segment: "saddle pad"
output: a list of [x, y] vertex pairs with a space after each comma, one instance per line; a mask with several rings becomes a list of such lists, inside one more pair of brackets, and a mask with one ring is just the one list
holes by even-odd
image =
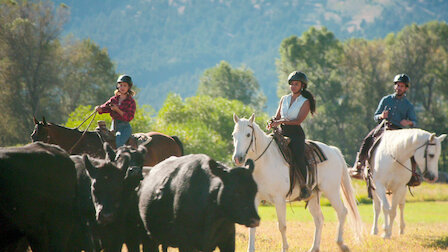
[[305, 143], [305, 156], [307, 160], [310, 165], [316, 165], [323, 162], [327, 160], [327, 158], [321, 149], [314, 141], [310, 140], [306, 140]]

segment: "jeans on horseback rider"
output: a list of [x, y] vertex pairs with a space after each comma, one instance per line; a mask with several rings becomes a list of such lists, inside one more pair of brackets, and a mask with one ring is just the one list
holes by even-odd
[[[374, 120], [380, 124], [373, 128], [363, 140], [361, 147], [357, 155], [353, 169], [351, 171], [352, 178], [363, 179], [363, 170], [367, 160], [369, 159], [369, 153], [375, 142], [381, 136], [385, 129], [392, 130], [401, 129], [407, 127], [416, 127], [417, 123], [416, 113], [415, 112], [414, 107], [406, 97], [406, 91], [409, 89], [410, 79], [406, 74], [398, 74], [394, 79], [394, 93], [386, 96], [382, 98], [374, 114]], [[382, 123], [384, 119], [386, 121]]]
[[130, 122], [134, 117], [136, 109], [136, 104], [133, 98], [135, 92], [131, 89], [133, 84], [131, 77], [127, 75], [121, 75], [117, 80], [117, 89], [114, 93], [115, 95], [111, 97], [108, 101], [101, 105], [96, 107], [96, 109], [100, 114], [105, 113], [109, 113], [113, 120], [111, 127], [111, 130], [115, 130], [115, 143], [117, 148], [125, 144], [126, 144], [132, 133]]
[[301, 189], [300, 196], [301, 199], [308, 199], [311, 195], [311, 191], [308, 184], [306, 183], [307, 171], [307, 163], [305, 157], [305, 134], [301, 126], [301, 124], [306, 118], [309, 112], [314, 113], [315, 111], [315, 100], [312, 94], [306, 90], [308, 82], [307, 76], [301, 72], [293, 71], [288, 78], [288, 83], [290, 87], [291, 93], [282, 97], [279, 104], [276, 115], [268, 124], [268, 129], [281, 126], [281, 134], [288, 137], [292, 140], [289, 145], [292, 152], [293, 164], [297, 167], [301, 174], [298, 177]]

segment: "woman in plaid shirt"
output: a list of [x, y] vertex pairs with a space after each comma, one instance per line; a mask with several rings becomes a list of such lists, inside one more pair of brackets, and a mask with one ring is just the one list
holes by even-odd
[[116, 146], [117, 148], [125, 144], [133, 132], [129, 122], [133, 119], [136, 109], [136, 104], [133, 98], [135, 92], [131, 89], [133, 84], [131, 77], [128, 75], [120, 75], [117, 80], [117, 90], [115, 90], [114, 95], [106, 102], [100, 106], [98, 106], [95, 108], [100, 114], [105, 113], [109, 113], [113, 120], [111, 127], [116, 133]]

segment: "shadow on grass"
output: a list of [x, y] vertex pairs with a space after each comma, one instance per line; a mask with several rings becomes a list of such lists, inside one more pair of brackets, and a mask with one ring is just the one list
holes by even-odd
[[439, 237], [433, 240], [434, 239], [429, 240], [427, 244], [425, 244], [425, 247], [435, 248], [442, 249], [447, 249], [448, 247], [448, 236], [444, 236], [446, 237]]

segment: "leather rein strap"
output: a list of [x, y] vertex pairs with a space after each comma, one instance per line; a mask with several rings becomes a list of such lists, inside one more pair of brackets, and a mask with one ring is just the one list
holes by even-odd
[[[246, 156], [252, 144], [256, 141], [254, 131], [254, 129], [252, 125], [248, 125], [252, 130], [252, 136], [251, 141], [246, 150], [245, 154]], [[261, 158], [265, 153], [270, 146], [274, 139], [274, 137], [272, 137], [269, 143], [264, 150], [254, 161], [255, 162]]]

